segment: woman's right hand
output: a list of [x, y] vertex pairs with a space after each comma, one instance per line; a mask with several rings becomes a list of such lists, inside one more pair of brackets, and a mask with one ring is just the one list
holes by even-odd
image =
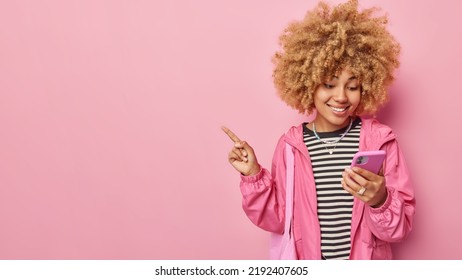
[[228, 160], [235, 169], [245, 176], [252, 176], [258, 174], [260, 171], [260, 166], [255, 155], [253, 148], [246, 142], [239, 139], [232, 131], [227, 128], [223, 126], [222, 129], [229, 137], [234, 143], [234, 145], [228, 155]]

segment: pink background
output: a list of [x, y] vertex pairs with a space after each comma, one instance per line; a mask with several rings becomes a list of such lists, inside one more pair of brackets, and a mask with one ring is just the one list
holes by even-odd
[[[268, 234], [251, 224], [242, 211], [238, 175], [227, 162], [227, 154], [232, 144], [219, 128], [226, 124], [254, 147], [261, 163], [269, 168], [277, 138], [290, 127], [306, 119], [282, 103], [276, 95], [271, 78], [271, 56], [277, 48], [277, 38], [289, 21], [302, 18], [306, 10], [314, 6], [314, 1], [178, 0], [61, 1], [55, 0], [0, 2], [0, 259], [267, 259]], [[402, 259], [462, 259], [462, 244], [460, 159], [462, 155], [459, 124], [462, 100], [460, 69], [462, 64], [461, 49], [462, 2], [454, 0], [430, 1], [364, 1], [361, 6], [379, 5], [389, 14], [391, 31], [402, 44], [402, 65], [391, 91], [392, 101], [377, 117], [395, 129], [413, 175], [418, 203], [414, 230], [407, 241], [395, 246], [396, 257]]]

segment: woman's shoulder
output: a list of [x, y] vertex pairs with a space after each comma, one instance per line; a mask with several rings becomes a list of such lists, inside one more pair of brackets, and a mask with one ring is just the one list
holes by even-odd
[[307, 123], [300, 123], [300, 124], [292, 126], [286, 131], [282, 137], [289, 139], [295, 140], [301, 138], [303, 134], [303, 126]]
[[361, 133], [364, 140], [366, 146], [372, 147], [375, 149], [381, 146], [385, 143], [397, 138], [391, 127], [387, 125], [382, 123], [378, 120], [374, 118], [366, 118], [362, 120], [362, 128]]
[[292, 126], [284, 133], [280, 136], [279, 141], [278, 139], [277, 149], [282, 147], [285, 146], [285, 143], [291, 144], [292, 146], [296, 146], [300, 144], [300, 143], [303, 139], [303, 123], [300, 123], [302, 124]]
[[388, 135], [386, 134], [392, 133], [392, 128], [389, 126], [380, 122], [380, 121], [375, 118], [361, 118], [362, 127], [363, 127], [371, 132], [375, 132], [384, 135]]

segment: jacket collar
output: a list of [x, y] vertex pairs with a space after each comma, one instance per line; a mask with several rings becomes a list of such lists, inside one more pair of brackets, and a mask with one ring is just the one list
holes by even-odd
[[[360, 150], [378, 150], [386, 143], [395, 139], [397, 139], [391, 128], [381, 123], [377, 120], [373, 118], [366, 118], [360, 117], [362, 123], [361, 127], [360, 142]], [[289, 144], [298, 150], [307, 157], [308, 161], [310, 158], [307, 149], [303, 141], [303, 123], [296, 126], [294, 126], [289, 129], [284, 136], [284, 140]]]

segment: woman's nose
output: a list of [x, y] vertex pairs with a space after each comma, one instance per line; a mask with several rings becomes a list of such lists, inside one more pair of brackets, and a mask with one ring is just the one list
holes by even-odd
[[345, 88], [341, 88], [339, 87], [335, 92], [333, 97], [335, 101], [340, 102], [338, 103], [346, 102], [348, 98], [347, 99], [346, 90]]

